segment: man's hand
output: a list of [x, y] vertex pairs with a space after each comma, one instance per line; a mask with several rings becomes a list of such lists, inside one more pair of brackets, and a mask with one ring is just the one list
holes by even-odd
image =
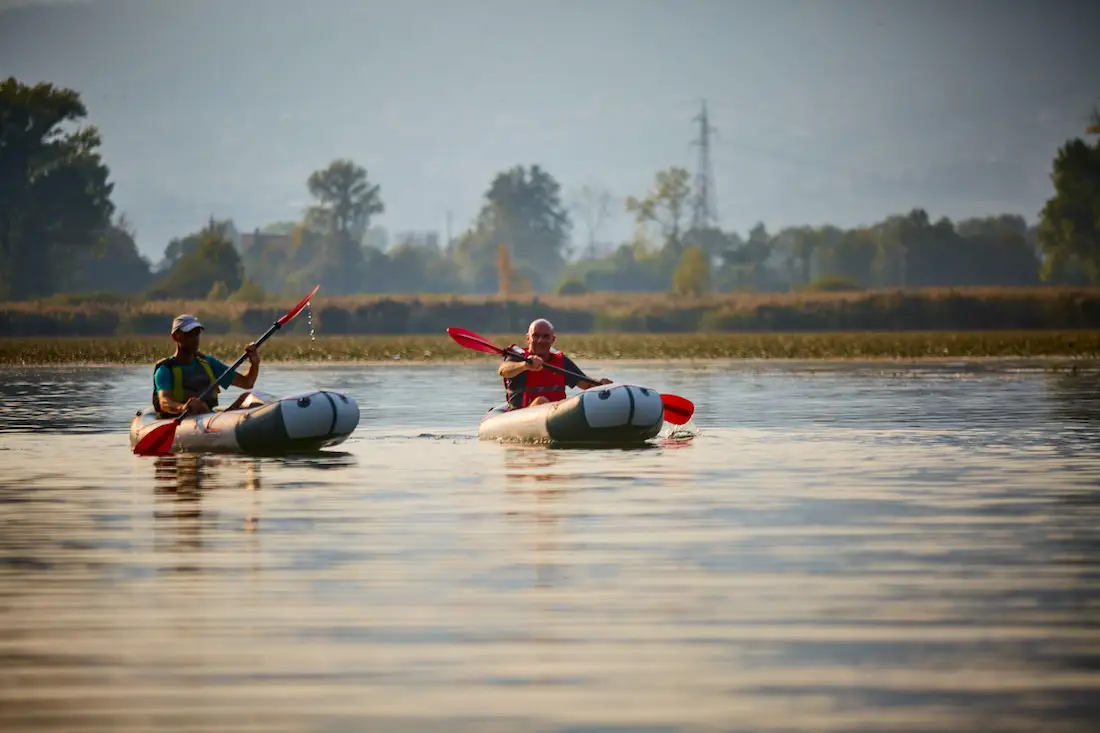
[[259, 365], [260, 361], [259, 353], [255, 343], [250, 343], [244, 348], [249, 361], [253, 365]]
[[191, 397], [184, 405], [183, 413], [196, 415], [207, 413], [211, 411], [208, 405], [202, 400], [197, 397]]
[[540, 357], [532, 355], [534, 356], [529, 357], [527, 361], [527, 367], [529, 371], [535, 372], [540, 371], [543, 367], [543, 361]]

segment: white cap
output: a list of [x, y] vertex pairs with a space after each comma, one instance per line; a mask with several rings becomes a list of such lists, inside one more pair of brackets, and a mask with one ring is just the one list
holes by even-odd
[[188, 314], [181, 314], [174, 319], [172, 326], [171, 333], [178, 331], [188, 332], [197, 328], [202, 329], [204, 328], [200, 321], [195, 317]]

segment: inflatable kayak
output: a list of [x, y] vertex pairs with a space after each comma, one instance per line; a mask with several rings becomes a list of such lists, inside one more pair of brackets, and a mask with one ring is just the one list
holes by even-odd
[[[358, 406], [352, 398], [337, 392], [321, 390], [279, 398], [250, 391], [228, 408], [183, 419], [177, 429], [172, 447], [173, 452], [193, 452], [240, 453], [256, 455], [315, 451], [342, 443], [357, 427], [360, 415]], [[173, 418], [160, 418], [151, 406], [137, 412], [130, 424], [131, 449], [147, 433], [157, 427], [171, 422]]]
[[516, 442], [539, 442], [569, 444], [593, 443], [598, 444], [642, 443], [656, 436], [664, 423], [662, 398], [656, 390], [640, 386], [621, 384], [589, 389], [564, 400], [510, 411], [506, 402], [493, 408], [483, 416], [478, 429], [478, 439]]

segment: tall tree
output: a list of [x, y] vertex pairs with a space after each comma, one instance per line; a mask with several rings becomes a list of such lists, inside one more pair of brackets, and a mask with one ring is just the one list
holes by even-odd
[[309, 191], [319, 203], [310, 209], [309, 216], [325, 229], [355, 243], [360, 244], [373, 216], [384, 212], [384, 205], [380, 197], [380, 186], [369, 182], [366, 169], [347, 159], [336, 159], [328, 167], [311, 174], [307, 183]]
[[477, 291], [496, 290], [500, 284], [489, 285], [496, 272], [495, 263], [499, 246], [505, 243], [509, 248], [514, 277], [518, 281], [529, 281], [532, 288], [541, 291], [550, 290], [563, 267], [572, 224], [569, 214], [561, 199], [560, 186], [554, 177], [537, 165], [528, 167], [516, 166], [495, 176], [486, 192], [484, 202], [473, 229], [462, 236], [456, 243], [454, 253], [456, 263], [463, 268], [468, 279]]
[[225, 222], [219, 222], [211, 218], [207, 225], [199, 232], [186, 238], [197, 242], [194, 250], [180, 257], [168, 271], [149, 291], [149, 296], [155, 298], [203, 298], [220, 282], [225, 293], [233, 293], [240, 288], [244, 280], [244, 272], [239, 255], [226, 233]]
[[569, 209], [583, 225], [585, 230], [585, 239], [580, 253], [582, 258], [593, 259], [599, 255], [600, 235], [611, 215], [614, 198], [610, 191], [598, 186], [592, 186], [585, 184], [570, 197]]
[[203, 229], [186, 235], [182, 238], [176, 237], [171, 239], [165, 249], [163, 259], [157, 268], [162, 272], [168, 272], [184, 257], [195, 253], [202, 238], [213, 232], [227, 241], [233, 241], [236, 230], [231, 221], [227, 220], [216, 220], [212, 215]]
[[364, 275], [364, 258], [362, 240], [370, 224], [371, 217], [384, 211], [379, 185], [370, 183], [365, 169], [346, 159], [337, 159], [325, 169], [312, 173], [307, 182], [309, 191], [319, 202], [308, 211], [307, 218], [309, 224], [324, 231], [323, 246], [311, 269], [331, 294], [345, 294], [361, 291]]
[[1075, 269], [1080, 271], [1090, 284], [1100, 284], [1100, 143], [1090, 144], [1077, 138], [1066, 143], [1058, 152], [1053, 164], [1052, 176], [1055, 192], [1042, 209], [1038, 234], [1045, 258], [1042, 267], [1043, 280], [1050, 280]]
[[110, 198], [114, 185], [108, 182], [109, 172], [99, 156], [100, 137], [95, 126], [78, 127], [88, 113], [77, 92], [45, 83], [28, 86], [11, 77], [0, 83], [0, 298], [24, 298], [53, 293], [66, 277], [62, 270], [74, 249], [85, 248], [103, 239], [114, 211]]
[[710, 290], [710, 257], [701, 245], [692, 245], [685, 250], [673, 274], [673, 291], [678, 294], [687, 295], [702, 295]]
[[627, 212], [634, 214], [638, 227], [643, 230], [651, 225], [656, 225], [659, 229], [663, 247], [667, 249], [678, 259], [682, 246], [682, 235], [688, 223], [688, 207], [691, 197], [690, 174], [685, 168], [675, 167], [657, 172], [653, 188], [642, 198], [628, 197], [625, 206]]
[[983, 235], [994, 235], [999, 236], [1015, 234], [1026, 238], [1028, 226], [1025, 220], [1022, 216], [1014, 214], [1003, 214], [996, 216], [972, 218], [959, 221], [956, 225], [956, 232], [963, 237]]
[[875, 261], [880, 249], [876, 233], [868, 227], [844, 231], [827, 249], [823, 258], [823, 270], [825, 275], [844, 278], [862, 286], [874, 285]]
[[75, 251], [65, 268], [64, 289], [73, 292], [111, 291], [125, 293], [137, 293], [147, 289], [152, 279], [150, 262], [138, 251], [135, 240], [136, 233], [130, 221], [122, 214], [109, 226], [102, 240], [91, 246]]

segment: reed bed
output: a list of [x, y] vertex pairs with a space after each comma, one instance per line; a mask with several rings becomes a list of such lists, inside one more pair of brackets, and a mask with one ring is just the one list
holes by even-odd
[[[557, 346], [578, 359], [669, 360], [735, 360], [756, 359], [835, 360], [1021, 358], [1059, 357], [1078, 359], [1100, 359], [1100, 330], [1064, 331], [753, 333], [607, 334], [560, 334]], [[280, 334], [264, 344], [262, 354], [266, 362], [362, 362], [381, 363], [491, 361], [496, 357], [465, 349], [445, 335], [396, 335], [310, 336]], [[82, 337], [0, 339], [0, 365], [151, 364], [173, 351], [168, 335], [94, 338]], [[242, 353], [248, 337], [210, 334], [204, 337], [202, 349], [230, 363]], [[484, 334], [502, 347], [522, 339], [520, 334]]]
[[[472, 327], [484, 332], [522, 333], [533, 318], [548, 317], [563, 334], [691, 333], [702, 335], [710, 333], [841, 332], [1031, 330], [1100, 329], [1100, 288], [938, 288], [827, 293], [725, 293], [692, 298], [659, 293], [600, 293], [570, 296], [524, 296], [507, 299], [481, 295], [362, 295], [330, 298], [319, 293], [306, 313], [287, 326], [288, 333], [307, 336], [311, 328], [324, 335], [441, 335], [449, 325]], [[286, 298], [262, 304], [213, 301], [149, 301], [118, 299], [83, 300], [77, 296], [60, 296], [49, 300], [0, 304], [0, 337], [83, 337], [165, 335], [174, 316], [185, 311], [203, 320], [209, 335], [245, 335], [262, 332], [294, 303]]]

